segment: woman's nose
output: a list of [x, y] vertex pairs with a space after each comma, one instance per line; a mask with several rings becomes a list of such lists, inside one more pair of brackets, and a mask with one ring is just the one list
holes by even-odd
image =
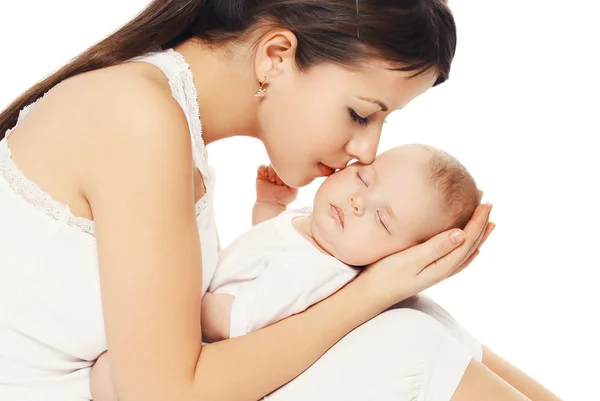
[[364, 213], [364, 201], [362, 197], [358, 195], [352, 195], [349, 200], [352, 210], [354, 214], [358, 216], [362, 216]]
[[364, 164], [371, 164], [375, 159], [381, 133], [379, 128], [368, 133], [361, 134], [349, 141], [346, 146], [346, 153], [353, 158]]

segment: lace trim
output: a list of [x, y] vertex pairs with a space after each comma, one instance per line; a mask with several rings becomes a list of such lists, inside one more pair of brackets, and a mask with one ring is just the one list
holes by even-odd
[[[84, 233], [91, 235], [95, 237], [95, 226], [93, 221], [83, 217], [73, 215], [68, 205], [66, 205], [55, 200], [32, 181], [27, 178], [18, 168], [12, 159], [12, 155], [7, 143], [6, 138], [0, 142], [0, 174], [12, 189], [14, 193], [40, 211], [57, 221], [62, 221], [73, 227], [78, 229]], [[195, 205], [195, 211], [197, 218], [207, 211], [208, 201], [207, 195], [204, 195]], [[6, 137], [15, 129], [8, 130]]]
[[[43, 97], [43, 96], [20, 111], [16, 126], [6, 131], [5, 139], [0, 141], [0, 174], [16, 194], [42, 212], [58, 221], [63, 221], [85, 233], [95, 236], [94, 222], [86, 218], [73, 215], [68, 205], [63, 204], [55, 200], [35, 183], [27, 178], [18, 168], [12, 159], [12, 155], [6, 139], [28, 115], [35, 106]], [[196, 165], [203, 177], [207, 192], [195, 205], [195, 210], [197, 218], [208, 210], [209, 199], [212, 195], [213, 189], [213, 175], [208, 164], [206, 149], [201, 133], [202, 129], [197, 98], [197, 92], [193, 78], [193, 74], [183, 55], [169, 48], [166, 52], [174, 60], [178, 70], [177, 74], [162, 63], [158, 66], [169, 78], [173, 96], [185, 106], [185, 113], [189, 120], [190, 132], [194, 146], [193, 155]], [[181, 80], [184, 99], [181, 99], [176, 86], [178, 76]], [[151, 61], [143, 57], [139, 60]]]
[[[161, 52], [153, 53], [133, 59], [139, 61], [150, 63], [161, 69], [168, 79], [171, 90], [173, 96], [184, 110], [189, 126], [193, 149], [193, 157], [196, 167], [200, 172], [203, 177], [207, 193], [212, 191], [214, 178], [208, 163], [207, 153], [204, 141], [202, 137], [202, 126], [200, 118], [200, 110], [198, 102], [198, 96], [193, 74], [189, 65], [182, 54], [170, 48]], [[198, 215], [208, 207], [209, 198], [205, 195], [200, 199], [196, 205], [196, 214]]]
[[202, 134], [202, 126], [200, 118], [200, 112], [197, 89], [195, 85], [193, 73], [189, 65], [182, 54], [172, 49], [168, 49], [166, 53], [172, 55], [179, 68], [185, 100], [185, 104], [187, 107], [187, 113], [185, 113], [188, 118], [190, 127], [190, 133], [194, 142], [195, 148], [193, 155], [197, 166], [203, 178], [207, 193], [196, 203], [196, 216], [208, 208], [209, 192], [213, 193], [212, 189], [213, 179], [208, 162], [206, 149]]
[[166, 53], [172, 55], [177, 64], [180, 69], [186, 106], [190, 115], [190, 131], [198, 152], [201, 159], [197, 161], [199, 165], [197, 167], [204, 177], [209, 177], [210, 173], [208, 166], [208, 162], [206, 149], [202, 134], [202, 126], [200, 118], [200, 110], [198, 102], [198, 95], [196, 86], [195, 86], [193, 73], [189, 65], [182, 54], [172, 49], [168, 49]]
[[77, 228], [85, 233], [95, 236], [94, 222], [86, 218], [75, 216], [71, 213], [69, 206], [61, 203], [53, 199], [35, 183], [27, 178], [17, 167], [13, 161], [11, 152], [6, 139], [27, 116], [33, 108], [44, 96], [27, 106], [20, 112], [17, 123], [13, 129], [7, 130], [4, 140], [0, 141], [0, 173], [12, 189], [16, 194], [42, 212], [58, 221], [65, 221], [69, 225]]

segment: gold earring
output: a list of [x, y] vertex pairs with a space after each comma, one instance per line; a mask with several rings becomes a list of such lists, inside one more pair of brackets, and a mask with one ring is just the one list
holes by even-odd
[[264, 84], [265, 85], [267, 81], [267, 77], [265, 76], [263, 81], [261, 82], [259, 87], [255, 94], [255, 97], [263, 98], [266, 94], [266, 88], [264, 88]]

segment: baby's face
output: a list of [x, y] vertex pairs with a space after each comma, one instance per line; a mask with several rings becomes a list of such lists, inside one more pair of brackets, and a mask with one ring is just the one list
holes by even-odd
[[395, 148], [382, 154], [370, 166], [356, 163], [336, 173], [325, 180], [315, 196], [311, 226], [313, 237], [325, 251], [347, 264], [357, 266], [368, 265], [386, 256], [405, 249], [431, 237], [445, 224], [448, 218], [444, 213], [444, 206], [442, 197], [430, 183], [428, 178], [431, 153], [423, 147], [410, 145]]

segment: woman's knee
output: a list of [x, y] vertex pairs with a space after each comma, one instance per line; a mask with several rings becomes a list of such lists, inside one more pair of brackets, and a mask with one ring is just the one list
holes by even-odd
[[460, 343], [464, 347], [469, 350], [475, 359], [481, 362], [482, 358], [483, 348], [481, 342], [472, 335], [460, 324], [456, 320], [450, 313], [429, 297], [420, 293], [419, 295], [412, 297], [397, 305], [396, 308], [403, 309], [405, 308], [412, 309], [425, 313], [440, 323], [454, 339]]
[[361, 326], [347, 336], [349, 341], [368, 342], [377, 339], [376, 343], [371, 346], [384, 348], [389, 352], [407, 355], [407, 349], [415, 353], [431, 353], [432, 349], [449, 337], [449, 333], [443, 325], [433, 317], [426, 313], [416, 309], [408, 308], [401, 308], [388, 311], [376, 317], [367, 323]]
[[445, 328], [436, 320], [430, 316], [414, 309], [403, 308], [385, 312], [351, 332], [337, 344], [309, 369], [296, 379], [266, 399], [274, 401], [292, 401], [308, 399], [320, 399], [352, 401], [357, 400], [385, 401], [390, 400], [422, 400], [449, 401], [471, 358], [468, 352], [450, 336]]
[[450, 400], [461, 380], [473, 356], [471, 351], [458, 342], [438, 320], [426, 313], [419, 310], [408, 308], [401, 308], [386, 312], [352, 332], [346, 349], [361, 347], [364, 351], [359, 354], [366, 362], [366, 369], [372, 369], [368, 376], [373, 386], [381, 386], [376, 398], [372, 396], [373, 388], [364, 392], [365, 399], [382, 400], [418, 400], [443, 401]]

